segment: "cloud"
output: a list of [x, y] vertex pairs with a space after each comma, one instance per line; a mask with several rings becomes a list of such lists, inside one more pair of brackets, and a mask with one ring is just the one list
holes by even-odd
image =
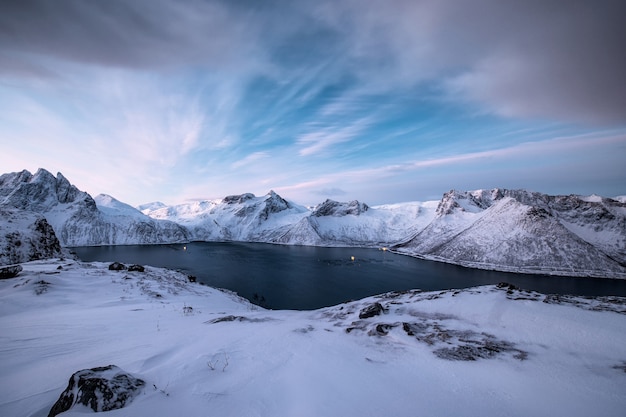
[[256, 152], [249, 155], [231, 164], [231, 168], [236, 169], [247, 166], [248, 165], [255, 161], [262, 159], [268, 158], [270, 156], [268, 152], [260, 151], [261, 152]]
[[323, 196], [338, 196], [345, 195], [348, 193], [347, 192], [339, 188], [334, 187], [332, 188], [326, 188], [314, 191], [312, 191], [316, 194]]
[[[620, 157], [626, 148], [626, 137], [623, 132], [608, 131], [589, 134], [558, 137], [541, 141], [520, 143], [498, 149], [476, 152], [459, 153], [432, 159], [416, 159], [401, 163], [380, 165], [357, 169], [351, 169], [316, 175], [302, 181], [274, 188], [280, 192], [293, 198], [311, 199], [311, 195], [318, 195], [318, 190], [323, 187], [330, 190], [334, 188], [349, 189], [345, 196], [352, 199], [371, 199], [372, 204], [406, 201], [425, 195], [439, 195], [450, 188], [471, 189], [497, 187], [516, 187], [555, 193], [563, 193], [564, 184], [570, 184], [567, 192], [590, 193], [602, 193], [606, 182], [616, 178], [626, 179], [626, 171]], [[602, 161], [602, 169], [598, 169], [598, 161]], [[616, 185], [608, 184], [606, 190]]]
[[302, 134], [297, 140], [297, 144], [303, 146], [299, 151], [300, 156], [309, 156], [319, 154], [325, 151], [329, 148], [342, 143], [348, 142], [359, 136], [359, 134], [372, 124], [371, 117], [366, 117], [345, 126], [326, 126], [316, 130], [313, 126], [312, 131]]
[[531, 0], [522, 2], [511, 0], [479, 0], [468, 2], [445, 0], [375, 0], [364, 3], [357, 0], [302, 2], [275, 1], [261, 5], [222, 1], [177, 2], [164, 0], [126, 2], [118, 0], [104, 2], [26, 0], [1, 2], [0, 14], [0, 74], [29, 77], [70, 76], [57, 66], [59, 61], [135, 70], [166, 71], [192, 67], [233, 73], [243, 84], [256, 77], [266, 77], [282, 85], [278, 107], [301, 105], [337, 84], [349, 82], [361, 93], [388, 93], [417, 94], [411, 89], [423, 83], [438, 86], [453, 100], [479, 104], [487, 111], [513, 118], [538, 118], [570, 122], [622, 125], [626, 122], [626, 59], [623, 53], [623, 9], [621, 0], [600, 0], [593, 3], [583, 0]]
[[185, 65], [201, 65], [205, 67], [234, 69], [235, 65], [243, 63], [243, 58], [253, 56], [254, 50], [247, 47], [250, 43], [249, 35], [254, 31], [254, 22], [249, 21], [241, 14], [235, 16], [220, 2], [204, 2], [198, 1], [181, 3], [164, 0], [136, 1], [130, 2], [115, 0], [88, 3], [78, 0], [63, 0], [52, 2], [41, 0], [3, 1], [0, 10], [0, 48], [12, 54], [14, 59], [24, 62], [43, 56], [61, 60], [110, 67], [142, 69], [149, 68], [170, 68]]
[[[623, 20], [619, 16], [624, 13], [623, 5], [612, 1], [602, 1], [598, 4], [583, 2], [569, 2], [566, 7], [561, 3], [550, 2], [538, 7], [533, 1], [521, 10], [511, 10], [518, 12], [517, 21], [510, 33], [499, 33], [501, 46], [487, 51], [470, 65], [465, 72], [450, 78], [446, 85], [451, 95], [480, 103], [488, 110], [505, 117], [551, 119], [576, 123], [620, 125], [626, 124], [626, 59], [623, 53]], [[521, 23], [526, 27], [520, 33], [515, 30]]]
[[598, 2], [549, 0], [542, 1], [484, 0], [465, 2], [438, 0], [397, 0], [361, 2], [348, 0], [341, 2], [326, 2], [316, 10], [320, 19], [340, 34], [343, 58], [338, 62], [359, 79], [362, 88], [372, 91], [404, 91], [422, 83], [438, 84], [452, 101], [480, 105], [485, 110], [505, 117], [564, 121], [569, 123], [619, 125], [626, 123], [626, 57], [623, 52], [623, 2], [616, 0], [602, 0]]

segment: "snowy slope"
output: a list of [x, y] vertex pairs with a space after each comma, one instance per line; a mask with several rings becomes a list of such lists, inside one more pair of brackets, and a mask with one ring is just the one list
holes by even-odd
[[55, 177], [43, 168], [33, 175], [26, 171], [0, 175], [0, 208], [14, 209], [32, 211], [43, 215], [53, 228], [58, 239], [65, 246], [107, 245], [114, 244], [167, 243], [187, 240], [187, 231], [182, 227], [173, 223], [154, 220], [134, 209], [109, 197], [103, 196], [99, 197], [104, 212], [100, 210], [92, 197], [88, 194], [77, 189], [60, 173]]
[[626, 278], [626, 205], [613, 200], [596, 197], [562, 196], [552, 196], [520, 190], [493, 189], [468, 192], [451, 191], [445, 194], [438, 206], [435, 219], [411, 239], [394, 247], [398, 252], [474, 267], [520, 272], [541, 273], [554, 273], [563, 275]]
[[102, 217], [106, 223], [112, 225], [111, 229], [112, 239], [118, 244], [159, 243], [165, 243], [180, 242], [189, 240], [189, 233], [185, 228], [173, 222], [165, 220], [157, 220], [150, 218], [131, 206], [121, 202], [108, 195], [100, 194], [95, 199], [98, 210], [102, 213]]
[[[149, 268], [145, 272], [109, 271], [105, 264], [52, 261], [25, 263], [23, 272], [16, 278], [0, 281], [0, 386], [0, 416], [46, 416], [75, 371], [113, 364], [146, 381], [145, 388], [125, 409], [107, 412], [112, 416], [305, 416], [350, 416], [379, 415], [402, 416], [590, 416], [619, 417], [626, 408], [626, 361], [623, 348], [626, 344], [626, 300], [622, 298], [597, 298], [557, 297], [492, 286], [459, 291], [390, 293], [315, 311], [265, 311], [231, 294], [187, 282], [186, 277], [171, 271]], [[86, 408], [71, 409], [65, 416], [85, 416]]]

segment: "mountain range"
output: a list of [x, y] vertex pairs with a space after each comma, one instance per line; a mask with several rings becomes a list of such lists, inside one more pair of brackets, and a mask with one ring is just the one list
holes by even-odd
[[310, 209], [285, 199], [273, 191], [263, 196], [246, 193], [209, 201], [197, 201], [171, 206], [160, 203], [150, 203], [134, 208], [108, 195], [100, 194], [94, 198], [76, 188], [60, 173], [55, 176], [40, 168], [34, 175], [26, 170], [0, 175], [0, 231], [1, 265], [48, 257], [52, 252], [41, 249], [15, 250], [15, 233], [21, 233], [19, 241], [38, 242], [55, 241], [43, 231], [49, 226], [62, 247], [132, 244], [157, 244], [195, 241], [249, 241], [291, 245], [379, 247], [408, 255], [484, 269], [575, 276], [626, 278], [626, 204], [623, 200], [592, 196], [553, 196], [530, 191], [501, 189], [446, 192], [440, 201], [412, 202], [371, 207], [360, 201], [342, 202], [327, 200]]

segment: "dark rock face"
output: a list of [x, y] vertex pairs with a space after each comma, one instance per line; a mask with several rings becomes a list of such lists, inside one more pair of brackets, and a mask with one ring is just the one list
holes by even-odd
[[127, 268], [125, 265], [119, 262], [113, 262], [113, 263], [109, 265], [108, 269], [110, 270], [117, 271], [126, 270]]
[[141, 265], [135, 264], [128, 266], [128, 271], [131, 272], [144, 272], [145, 270], [145, 268]]
[[8, 265], [63, 256], [60, 243], [52, 227], [43, 216], [29, 211], [0, 208], [0, 218], [5, 221], [0, 224], [0, 265]]
[[145, 384], [143, 380], [134, 377], [113, 364], [108, 366], [82, 370], [74, 373], [70, 379], [67, 387], [49, 412], [48, 417], [53, 417], [70, 409], [76, 404], [81, 404], [90, 408], [96, 412], [108, 411], [122, 408], [129, 403], [141, 391]]
[[376, 302], [376, 303], [370, 305], [362, 309], [359, 314], [359, 318], [362, 319], [370, 318], [376, 316], [381, 315], [379, 314], [383, 313], [384, 309], [380, 303]]
[[18, 275], [22, 270], [23, 269], [21, 265], [16, 265], [12, 266], [2, 267], [0, 269], [0, 279], [5, 279], [12, 278]]
[[33, 240], [35, 240], [31, 246], [30, 257], [31, 260], [50, 258], [56, 256], [61, 253], [61, 245], [52, 227], [44, 217], [36, 221], [33, 226], [35, 233]]
[[368, 210], [369, 208], [365, 203], [361, 203], [356, 200], [351, 201], [347, 203], [338, 202], [333, 200], [328, 199], [316, 207], [312, 214], [314, 217], [331, 216], [360, 215]]
[[247, 193], [239, 195], [234, 195], [226, 196], [223, 200], [224, 203], [229, 204], [240, 204], [252, 199], [255, 198], [255, 195], [251, 193]]
[[263, 220], [267, 220], [270, 215], [274, 213], [278, 213], [284, 210], [291, 208], [290, 204], [272, 190], [268, 193], [268, 197], [265, 201], [265, 205], [263, 209], [260, 214], [260, 218]]

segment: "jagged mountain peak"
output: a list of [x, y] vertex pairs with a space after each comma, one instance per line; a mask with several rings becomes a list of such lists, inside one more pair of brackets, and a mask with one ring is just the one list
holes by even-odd
[[44, 216], [53, 229], [60, 242], [64, 245], [70, 246], [138, 243], [162, 243], [188, 240], [188, 231], [179, 225], [169, 222], [162, 222], [145, 216], [137, 210], [106, 195], [98, 195], [101, 210], [93, 198], [73, 185], [59, 172], [56, 177], [44, 169], [39, 169], [33, 176], [27, 171], [0, 176], [0, 196], [4, 197], [0, 202], [0, 208], [15, 209], [37, 213]]
[[3, 175], [0, 181], [0, 195], [5, 197], [1, 204], [6, 206], [38, 212], [46, 211], [59, 204], [67, 204], [79, 201], [83, 201], [89, 206], [95, 207], [95, 203], [88, 194], [79, 190], [73, 185], [59, 172], [56, 177], [47, 170], [40, 168], [34, 175], [30, 174], [27, 170]]
[[349, 202], [338, 202], [327, 198], [325, 201], [314, 208], [312, 215], [316, 217], [333, 216], [359, 215], [366, 212], [369, 208], [367, 204], [359, 202], [358, 200], [353, 200]]
[[266, 204], [270, 204], [274, 206], [276, 208], [280, 208], [279, 212], [280, 211], [290, 208], [292, 208], [292, 205], [286, 200], [272, 190], [270, 190], [270, 192], [265, 196], [267, 196], [266, 200]]
[[535, 272], [545, 267], [560, 274], [623, 277], [626, 256], [626, 203], [597, 196], [550, 195], [524, 190], [497, 188], [468, 191], [449, 190], [440, 201], [415, 206], [399, 205], [371, 208], [357, 200], [342, 203], [328, 199], [310, 210], [284, 199], [273, 190], [258, 198], [252, 193], [227, 196], [220, 200], [201, 201], [169, 207], [161, 203], [142, 204], [142, 212], [103, 193], [94, 198], [74, 187], [60, 172], [55, 176], [41, 168], [34, 175], [26, 170], [0, 176], [0, 208], [35, 212], [45, 216], [62, 244], [69, 246], [119, 244], [169, 243], [192, 240], [222, 241], [227, 240], [339, 246], [393, 246], [406, 254], [480, 267]]

